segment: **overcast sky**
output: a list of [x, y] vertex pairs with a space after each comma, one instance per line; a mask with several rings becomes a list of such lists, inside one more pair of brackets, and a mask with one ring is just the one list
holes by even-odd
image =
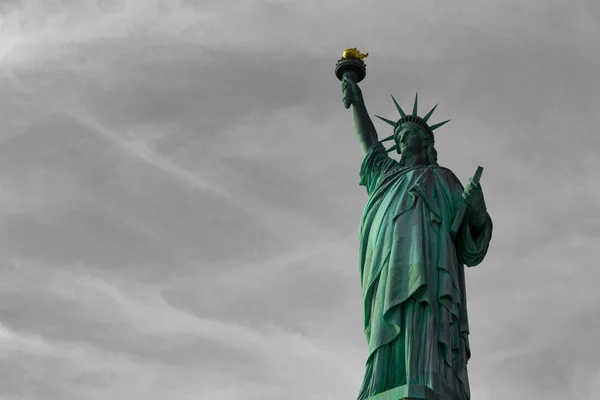
[[[390, 93], [409, 111], [418, 90], [422, 113], [440, 103], [431, 121], [453, 120], [435, 132], [439, 161], [466, 183], [479, 164], [485, 168], [481, 182], [494, 226], [492, 244], [484, 263], [466, 271], [472, 352], [469, 368], [473, 400], [596, 398], [600, 389], [600, 160], [600, 55], [600, 3], [596, 0], [456, 1], [338, 0], [220, 0], [3, 0], [0, 4], [0, 346], [0, 400], [123, 400], [137, 398], [151, 400], [354, 400], [362, 381], [367, 348], [363, 330], [357, 255], [358, 227], [367, 196], [357, 179], [362, 156], [353, 131], [350, 111], [344, 109], [334, 67], [344, 48], [355, 47], [369, 53], [367, 77], [361, 84], [369, 113], [397, 119]], [[381, 138], [391, 133], [389, 125], [374, 121]]]

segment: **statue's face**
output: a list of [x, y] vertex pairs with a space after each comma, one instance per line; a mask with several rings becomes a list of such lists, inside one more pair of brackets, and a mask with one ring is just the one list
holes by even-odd
[[399, 131], [397, 131], [396, 138], [397, 143], [400, 153], [405, 156], [410, 156], [422, 152], [425, 147], [425, 142], [422, 130], [418, 125], [407, 123], [401, 126]]

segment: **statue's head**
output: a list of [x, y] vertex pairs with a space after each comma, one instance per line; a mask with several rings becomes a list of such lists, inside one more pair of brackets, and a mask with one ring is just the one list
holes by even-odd
[[417, 124], [408, 122], [396, 127], [394, 131], [395, 150], [404, 157], [410, 157], [424, 153], [428, 164], [437, 165], [437, 152], [434, 146], [434, 136], [422, 127]]
[[393, 97], [392, 98], [402, 118], [397, 121], [392, 121], [378, 116], [376, 116], [394, 127], [394, 134], [380, 141], [394, 140], [395, 144], [388, 152], [395, 150], [406, 158], [424, 152], [427, 160], [429, 164], [437, 165], [437, 152], [434, 146], [434, 136], [433, 131], [448, 122], [449, 120], [430, 126], [426, 123], [436, 108], [437, 105], [422, 118], [417, 115], [418, 99], [418, 94], [416, 95], [412, 115], [406, 115]]
[[431, 137], [418, 125], [409, 122], [398, 126], [394, 131], [394, 140], [398, 153], [408, 156], [420, 153], [425, 149], [425, 143], [431, 141]]

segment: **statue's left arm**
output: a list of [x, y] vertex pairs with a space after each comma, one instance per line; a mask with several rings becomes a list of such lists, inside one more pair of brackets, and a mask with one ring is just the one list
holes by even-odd
[[474, 266], [479, 264], [484, 258], [486, 254], [491, 240], [493, 227], [491, 218], [487, 210], [481, 184], [470, 181], [461, 194], [462, 199], [467, 203], [467, 214], [460, 228], [456, 239], [458, 256], [462, 263], [468, 266]]

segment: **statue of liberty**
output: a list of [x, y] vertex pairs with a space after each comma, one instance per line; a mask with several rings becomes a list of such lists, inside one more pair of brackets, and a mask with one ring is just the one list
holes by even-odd
[[[478, 266], [486, 255], [492, 234], [492, 224], [477, 175], [464, 188], [452, 171], [438, 165], [433, 132], [448, 121], [429, 126], [428, 122], [437, 105], [423, 117], [418, 116], [418, 97], [414, 102], [412, 113], [407, 115], [392, 96], [401, 118], [395, 121], [376, 116], [393, 127], [393, 135], [380, 140], [366, 109], [362, 94], [357, 82], [364, 78], [364, 68], [339, 68], [341, 63], [351, 61], [360, 66], [365, 55], [352, 60], [341, 59], [335, 72], [342, 83], [343, 101], [346, 108], [352, 107], [354, 128], [364, 155], [359, 174], [359, 184], [365, 187], [369, 196], [360, 225], [359, 250], [359, 267], [363, 298], [364, 330], [368, 345], [366, 369], [358, 400], [438, 399], [443, 400], [470, 400], [467, 365], [470, 355], [464, 272], [464, 266]], [[389, 155], [392, 150], [402, 155], [399, 162]], [[387, 140], [395, 143], [388, 151], [383, 145]]]

